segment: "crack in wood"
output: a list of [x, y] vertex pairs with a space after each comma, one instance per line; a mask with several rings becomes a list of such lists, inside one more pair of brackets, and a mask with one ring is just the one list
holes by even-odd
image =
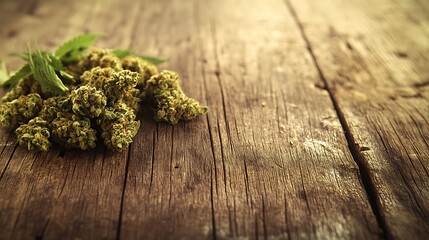
[[131, 153], [132, 143], [128, 146], [128, 151], [127, 158], [126, 162], [125, 169], [124, 179], [122, 192], [120, 204], [119, 215], [118, 221], [117, 228], [116, 240], [119, 240], [121, 237], [122, 220], [123, 216], [124, 209], [125, 195], [127, 183], [128, 181], [129, 165], [131, 157]]
[[156, 131], [153, 132], [153, 139], [151, 163], [151, 170], [150, 175], [149, 190], [148, 192], [149, 196], [150, 196], [152, 188], [154, 172], [155, 153], [156, 143], [156, 138], [158, 131], [158, 123], [156, 126]]
[[16, 149], [17, 149], [18, 145], [19, 144], [15, 143], [14, 148], [6, 164], [6, 165], [0, 175], [0, 180], [2, 180], [2, 178], [3, 178], [6, 171], [9, 165], [14, 154]]
[[211, 209], [212, 227], [212, 235], [213, 239], [217, 239], [216, 230], [215, 212], [214, 203], [213, 183], [213, 173], [211, 170], [210, 179], [211, 177], [210, 186], [210, 193]]
[[10, 132], [9, 130], [8, 135], [6, 139], [6, 142], [3, 147], [0, 153], [0, 157], [1, 156], [8, 145], [10, 137], [13, 136], [13, 132], [11, 130]]
[[295, 10], [290, 1], [291, 0], [284, 0], [284, 1], [296, 24], [305, 42], [310, 55], [320, 77], [324, 83], [328, 92], [333, 105], [345, 134], [349, 149], [352, 155], [354, 160], [358, 166], [362, 183], [365, 190], [371, 207], [382, 233], [382, 237], [385, 239], [391, 239], [392, 237], [385, 220], [378, 206], [379, 201], [379, 197], [374, 184], [369, 174], [369, 169], [366, 163], [365, 158], [360, 152], [359, 146], [356, 143], [345, 118], [341, 110], [337, 101], [336, 101], [334, 93], [324, 75], [316, 58], [303, 26], [299, 19]]
[[171, 204], [173, 192], [172, 184], [173, 184], [172, 178], [173, 170], [172, 166], [173, 166], [174, 145], [174, 126], [175, 125], [171, 126], [171, 144], [170, 153], [169, 174], [169, 189], [168, 204], [168, 208], [171, 209]]

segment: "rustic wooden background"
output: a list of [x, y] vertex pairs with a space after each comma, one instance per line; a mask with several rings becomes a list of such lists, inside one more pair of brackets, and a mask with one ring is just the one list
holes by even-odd
[[152, 121], [149, 110], [141, 112], [142, 127], [129, 150], [119, 154], [109, 152], [101, 146], [92, 151], [77, 151], [54, 148], [46, 153], [33, 153], [15, 145], [16, 137], [5, 129], [0, 130], [0, 239], [227, 239], [231, 238], [268, 239], [427, 239], [429, 231], [429, 1], [425, 0], [192, 0], [153, 1], [87, 0], [60, 1], [50, 0], [0, 0], [0, 56], [13, 70], [23, 63], [7, 54], [26, 49], [27, 42], [36, 42], [44, 49], [51, 49], [72, 36], [87, 32], [103, 32], [107, 34], [98, 41], [98, 46], [110, 48], [132, 46], [139, 52], [170, 59], [161, 68], [176, 70], [183, 77], [183, 90], [211, 108], [207, 116], [173, 126]]

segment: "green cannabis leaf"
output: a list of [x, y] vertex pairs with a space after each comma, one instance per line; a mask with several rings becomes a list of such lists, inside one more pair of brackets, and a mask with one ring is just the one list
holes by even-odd
[[58, 70], [58, 75], [61, 79], [63, 83], [68, 84], [72, 84], [76, 82], [75, 79], [75, 77], [67, 72], [63, 70], [59, 71]]
[[65, 63], [68, 63], [76, 61], [80, 58], [86, 49], [94, 44], [98, 36], [103, 35], [100, 33], [95, 33], [91, 34], [86, 34], [80, 35], [68, 41], [58, 48], [55, 52], [55, 56]]
[[[69, 84], [75, 83], [75, 77], [65, 71], [64, 66], [60, 59], [58, 58], [53, 54], [48, 52], [41, 51], [42, 55], [48, 60], [49, 64], [53, 67], [57, 74], [64, 83]], [[10, 55], [15, 56], [16, 56], [20, 57], [28, 62], [29, 60], [29, 53], [25, 52], [17, 52]]]
[[12, 87], [16, 85], [20, 79], [24, 78], [31, 74], [31, 69], [29, 64], [25, 64], [24, 66], [20, 68], [17, 72], [9, 77], [10, 78], [3, 82], [2, 82], [0, 86], [10, 86]]
[[[61, 61], [61, 60], [51, 53], [43, 51], [41, 51], [45, 58], [49, 60], [50, 65], [57, 71], [59, 71], [63, 70], [64, 67]], [[19, 57], [28, 62], [29, 60], [29, 53], [27, 52], [17, 52], [9, 55], [14, 56], [15, 56]]]
[[144, 55], [137, 54], [134, 56], [136, 56], [151, 63], [155, 65], [158, 65], [165, 62], [166, 60], [167, 59], [163, 59], [155, 57]]
[[28, 53], [26, 52], [16, 52], [8, 54], [11, 56], [19, 57], [26, 61], [28, 61]]
[[133, 55], [133, 50], [130, 48], [125, 49], [117, 48], [112, 50], [112, 54], [116, 56], [121, 59], [127, 56]]
[[144, 55], [136, 54], [132, 48], [123, 49], [119, 48], [112, 50], [112, 54], [113, 54], [116, 56], [121, 59], [127, 56], [135, 56], [140, 58], [146, 61], [155, 65], [158, 65], [166, 61], [165, 59], [149, 56]]
[[6, 65], [4, 62], [0, 60], [0, 85], [1, 85], [9, 79], [9, 75], [7, 70]]
[[60, 59], [53, 55], [53, 54], [46, 52], [40, 52], [43, 56], [44, 58], [48, 60], [49, 64], [57, 71], [59, 71], [63, 70], [64, 67]]
[[29, 65], [33, 74], [34, 78], [40, 83], [43, 89], [47, 90], [56, 94], [61, 94], [65, 93], [68, 89], [59, 78], [55, 72], [55, 68], [51, 65], [52, 59], [50, 59], [49, 54], [45, 54], [39, 50], [36, 50], [33, 54], [28, 53], [29, 59]]

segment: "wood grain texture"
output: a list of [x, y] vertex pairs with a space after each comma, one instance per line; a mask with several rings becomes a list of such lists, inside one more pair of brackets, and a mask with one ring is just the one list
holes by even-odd
[[42, 49], [51, 49], [68, 38], [83, 32], [106, 32], [97, 45], [101, 47], [132, 47], [141, 53], [169, 58], [162, 68], [175, 70], [180, 74], [184, 91], [211, 108], [206, 116], [174, 126], [154, 122], [148, 107], [140, 113], [141, 127], [129, 150], [122, 153], [110, 153], [100, 145], [92, 151], [77, 151], [54, 148], [48, 153], [28, 152], [15, 144], [17, 138], [5, 129], [0, 130], [0, 239], [335, 239], [424, 238], [428, 233], [428, 96], [428, 2], [422, 0], [370, 1], [354, 1], [212, 0], [106, 1], [0, 0], [0, 56], [14, 70], [22, 63], [7, 53], [25, 50], [27, 42], [37, 42]]
[[[125, 239], [186, 238], [282, 238], [378, 238], [380, 232], [360, 182], [358, 169], [353, 160], [328, 94], [315, 86], [320, 80], [304, 42], [284, 3], [280, 1], [158, 1], [149, 7], [154, 10], [142, 15], [137, 35], [155, 36], [158, 41], [146, 45], [149, 49], [158, 48], [161, 54], [172, 57], [165, 68], [176, 69], [181, 74], [185, 91], [211, 107], [207, 118], [172, 126], [145, 122], [132, 148], [125, 193], [120, 236]], [[144, 46], [148, 42], [144, 39], [136, 39], [135, 46]], [[149, 20], [157, 18], [156, 26]]]
[[375, 193], [374, 197], [380, 211], [387, 237], [401, 239], [426, 239], [429, 234], [429, 132], [428, 124], [429, 116], [429, 70], [428, 65], [429, 43], [428, 39], [429, 29], [427, 1], [341, 1], [319, 1], [316, 7], [311, 1], [292, 1], [292, 10], [296, 11], [297, 19], [302, 26], [303, 32], [308, 39], [309, 45], [347, 124], [358, 158], [364, 168], [368, 171], [370, 180]]

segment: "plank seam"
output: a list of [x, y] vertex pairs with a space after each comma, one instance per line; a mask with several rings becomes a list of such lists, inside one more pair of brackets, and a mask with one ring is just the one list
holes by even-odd
[[211, 208], [212, 232], [212, 239], [216, 240], [217, 238], [216, 231], [216, 227], [214, 203], [214, 199], [213, 184], [213, 171], [211, 171], [210, 191]]
[[8, 134], [8, 136], [6, 140], [6, 144], [4, 145], [0, 153], [0, 157], [2, 155], [7, 146], [7, 142], [8, 143], [11, 136], [12, 136], [12, 132], [10, 131]]
[[[210, 172], [210, 194], [211, 212], [211, 216], [212, 234], [211, 232], [212, 239], [216, 240], [217, 238], [216, 215], [214, 203], [215, 199], [214, 192], [215, 190], [217, 195], [219, 194], [217, 166], [216, 163], [216, 155], [215, 150], [214, 139], [213, 134], [211, 128], [212, 125], [210, 123], [209, 114], [207, 114], [206, 119], [208, 132], [210, 139], [210, 149], [212, 154], [213, 160], [213, 166]], [[195, 2], [193, 12], [194, 19], [197, 26], [197, 31], [199, 37], [200, 34], [199, 29], [199, 15], [198, 17], [199, 7], [198, 2]], [[201, 67], [201, 73], [203, 81], [204, 92], [207, 93], [208, 92], [207, 81], [204, 64]], [[210, 102], [206, 93], [205, 95], [206, 102]], [[198, 48], [200, 48], [200, 41], [198, 41]], [[200, 49], [200, 51], [203, 56], [203, 52]]]
[[341, 110], [338, 103], [334, 97], [334, 93], [324, 75], [314, 53], [309, 40], [299, 19], [296, 12], [291, 4], [290, 0], [284, 0], [285, 4], [298, 28], [301, 35], [305, 43], [313, 62], [316, 67], [319, 76], [325, 85], [325, 89], [328, 93], [345, 135], [348, 145], [349, 150], [355, 162], [358, 166], [360, 179], [365, 191], [373, 213], [382, 232], [380, 236], [384, 239], [392, 239], [392, 236], [387, 226], [386, 221], [378, 206], [380, 199], [376, 190], [375, 185], [369, 174], [369, 168], [366, 163], [365, 158], [360, 152], [359, 147], [356, 143], [344, 115]]
[[0, 175], [0, 181], [3, 178], [6, 171], [9, 165], [14, 154], [16, 149], [17, 149], [18, 145], [17, 141], [14, 146], [14, 148], [4, 168]]
[[116, 239], [119, 240], [120, 238], [121, 230], [123, 215], [126, 188], [128, 180], [129, 165], [131, 156], [131, 150], [132, 144], [130, 144], [128, 148], [127, 160], [125, 168], [125, 173], [123, 186], [121, 198], [119, 213], [119, 217], [118, 222]]
[[154, 167], [155, 155], [156, 143], [156, 139], [158, 132], [158, 123], [156, 123], [156, 131], [153, 131], [153, 141], [152, 150], [151, 167], [150, 181], [149, 186], [149, 191], [148, 195], [150, 196], [152, 188], [154, 172]]

